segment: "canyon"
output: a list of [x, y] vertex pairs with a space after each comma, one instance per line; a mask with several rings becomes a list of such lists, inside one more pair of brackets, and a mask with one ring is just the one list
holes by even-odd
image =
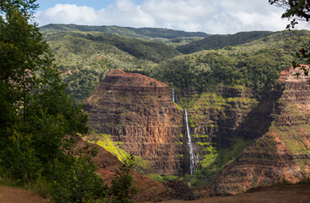
[[295, 183], [309, 176], [309, 120], [309, 104], [310, 88], [308, 83], [309, 77], [305, 76], [301, 68], [295, 69], [291, 67], [281, 72], [280, 77], [271, 91], [258, 95], [254, 90], [241, 86], [219, 86], [216, 91], [209, 91], [199, 92], [194, 89], [171, 89], [167, 84], [146, 76], [135, 73], [128, 73], [117, 69], [108, 73], [104, 79], [100, 82], [91, 96], [87, 99], [87, 103], [84, 109], [89, 116], [89, 124], [93, 132], [85, 138], [89, 142], [98, 144], [122, 160], [129, 153], [133, 153], [137, 161], [135, 171], [141, 174], [159, 174], [172, 175], [181, 177], [192, 173], [196, 170], [200, 171], [201, 178], [192, 179], [190, 182], [193, 186], [198, 185], [208, 186], [218, 194], [237, 194], [248, 190], [254, 187], [268, 185], [279, 182], [288, 182]]

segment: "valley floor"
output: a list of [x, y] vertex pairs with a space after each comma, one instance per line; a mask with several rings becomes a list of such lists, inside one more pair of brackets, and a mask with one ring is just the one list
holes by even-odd
[[[220, 197], [220, 196], [205, 198], [200, 199], [192, 201], [173, 200], [161, 202], [164, 203], [186, 203], [184, 202], [193, 203], [262, 203], [260, 202], [269, 203], [305, 203], [310, 201], [310, 184], [298, 184], [294, 185], [276, 185], [269, 187], [257, 188], [251, 191], [246, 193], [233, 196]], [[31, 192], [18, 189], [0, 186], [0, 203], [48, 203], [49, 200], [36, 195]]]

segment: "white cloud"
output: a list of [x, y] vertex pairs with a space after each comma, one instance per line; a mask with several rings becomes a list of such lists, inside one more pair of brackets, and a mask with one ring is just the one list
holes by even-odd
[[45, 25], [51, 23], [60, 23], [67, 24], [71, 23], [81, 25], [117, 25], [121, 26], [144, 27], [150, 27], [155, 26], [155, 22], [153, 18], [146, 13], [141, 10], [139, 5], [135, 5], [134, 3], [129, 0], [118, 0], [113, 4], [112, 4], [105, 9], [97, 10], [90, 7], [84, 6], [80, 6], [69, 4], [58, 4], [53, 7], [40, 12], [36, 13], [36, 18], [40, 26]]
[[[44, 25], [50, 23], [71, 23], [83, 25], [115, 25], [133, 27], [159, 27], [190, 31], [201, 31], [213, 34], [221, 34], [234, 33], [242, 31], [261, 30], [266, 30], [275, 31], [284, 29], [289, 22], [280, 18], [284, 10], [268, 4], [268, 1], [256, 0], [189, 0], [146, 0], [138, 6], [133, 0], [117, 0], [105, 9], [98, 10], [85, 6], [78, 6], [70, 4], [58, 4], [53, 7], [37, 13], [36, 16], [40, 25]], [[309, 28], [308, 23], [302, 23], [298, 28]]]

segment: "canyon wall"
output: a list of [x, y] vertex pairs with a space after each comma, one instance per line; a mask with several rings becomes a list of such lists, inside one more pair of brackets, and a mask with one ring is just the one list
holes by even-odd
[[[299, 68], [293, 69], [292, 67], [282, 72], [278, 81], [265, 104], [265, 108], [269, 108], [269, 110], [260, 112], [261, 123], [263, 123], [271, 117], [270, 123], [263, 136], [257, 137], [256, 131], [262, 130], [262, 126], [257, 125], [256, 130], [248, 131], [253, 133], [248, 135], [257, 138], [255, 143], [244, 150], [240, 157], [226, 167], [221, 176], [214, 185], [214, 189], [217, 193], [234, 194], [242, 192], [254, 187], [273, 184], [279, 182], [286, 182], [295, 183], [304, 178], [309, 176], [310, 162], [310, 128], [309, 124], [310, 114], [310, 94], [309, 77], [304, 75], [304, 71]], [[265, 117], [266, 113], [270, 112], [269, 116]], [[305, 65], [305, 70], [310, 70]], [[278, 99], [276, 95], [280, 96]]]
[[180, 160], [181, 148], [175, 143], [179, 142], [182, 131], [181, 125], [183, 121], [183, 117], [182, 113], [172, 101], [172, 89], [166, 84], [140, 74], [132, 73], [126, 73], [121, 70], [112, 70], [106, 77], [96, 88], [92, 96], [88, 98], [85, 110], [89, 116], [89, 124], [93, 132], [97, 136], [89, 136], [89, 141], [99, 144], [108, 141], [100, 140], [104, 137], [108, 137], [112, 144], [105, 147], [114, 147], [118, 154], [133, 153], [137, 158], [140, 172], [145, 173], [155, 173], [160, 174], [164, 173], [171, 174], [177, 174], [180, 169]]

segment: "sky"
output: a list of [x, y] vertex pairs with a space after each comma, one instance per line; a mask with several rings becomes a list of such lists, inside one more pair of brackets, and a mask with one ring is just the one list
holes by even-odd
[[[113, 25], [138, 28], [145, 27], [149, 27], [164, 28], [194, 32], [204, 32], [210, 34], [232, 34], [243, 31], [255, 31], [260, 30], [277, 31], [284, 30], [289, 22], [287, 19], [281, 19], [281, 15], [285, 10], [269, 4], [267, 0], [36, 0], [40, 7], [36, 10], [35, 14], [36, 20], [40, 26], [46, 25], [51, 23], [66, 24], [91, 25]], [[300, 22], [297, 29], [310, 29], [310, 24], [304, 22]]]

